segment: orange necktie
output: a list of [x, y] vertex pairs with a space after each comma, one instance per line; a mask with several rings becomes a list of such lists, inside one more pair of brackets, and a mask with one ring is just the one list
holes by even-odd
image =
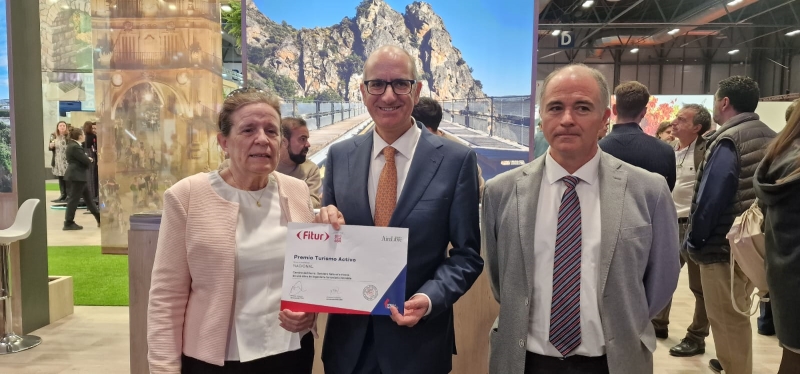
[[374, 221], [375, 225], [384, 227], [388, 226], [391, 217], [395, 208], [397, 199], [397, 171], [395, 161], [395, 157], [396, 149], [390, 146], [386, 146], [383, 150], [383, 154], [385, 159], [385, 164], [380, 175], [376, 193], [375, 214]]

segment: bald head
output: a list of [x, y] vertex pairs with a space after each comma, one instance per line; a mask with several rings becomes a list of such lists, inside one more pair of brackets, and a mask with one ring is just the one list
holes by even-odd
[[371, 69], [377, 62], [382, 61], [402, 59], [407, 64], [412, 75], [411, 79], [418, 80], [419, 76], [416, 69], [416, 65], [412, 56], [407, 51], [396, 45], [384, 45], [373, 51], [365, 62], [363, 74], [364, 80], [375, 79], [367, 74], [372, 73]]
[[583, 64], [571, 64], [556, 70], [547, 76], [543, 83], [540, 101], [544, 99], [549, 83], [555, 78], [562, 75], [583, 76], [593, 78], [597, 84], [599, 91], [599, 96], [600, 104], [606, 107], [610, 106], [610, 93], [609, 86], [603, 74], [597, 70], [589, 67]]

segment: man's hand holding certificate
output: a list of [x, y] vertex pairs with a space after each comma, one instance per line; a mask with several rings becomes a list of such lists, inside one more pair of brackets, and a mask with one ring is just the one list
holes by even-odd
[[405, 300], [408, 228], [396, 228], [356, 226], [343, 226], [337, 231], [327, 224], [288, 223], [288, 228], [281, 308], [297, 312], [355, 314], [391, 315], [390, 307], [395, 306], [401, 314]]

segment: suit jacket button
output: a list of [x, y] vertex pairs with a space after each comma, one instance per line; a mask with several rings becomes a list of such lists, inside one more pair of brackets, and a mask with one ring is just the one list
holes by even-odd
[[525, 341], [521, 339], [519, 341], [519, 345], [520, 347], [524, 347], [525, 345]]

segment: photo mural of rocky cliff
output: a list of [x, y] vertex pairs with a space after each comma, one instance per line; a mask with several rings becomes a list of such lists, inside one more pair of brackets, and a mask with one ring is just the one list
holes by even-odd
[[285, 99], [296, 98], [311, 100], [335, 100], [361, 101], [359, 89], [364, 62], [371, 52], [383, 45], [390, 44], [399, 45], [415, 57], [420, 79], [424, 84], [422, 94], [440, 100], [485, 97], [481, 82], [473, 77], [472, 71], [459, 50], [455, 47], [442, 19], [426, 2], [415, 2], [406, 6], [404, 14], [397, 12], [382, 0], [364, 0], [355, 10], [355, 16], [344, 17], [340, 23], [321, 27], [296, 29], [284, 21], [270, 19], [252, 0], [248, 0], [246, 10], [246, 27], [248, 70], [248, 84], [274, 92]]

